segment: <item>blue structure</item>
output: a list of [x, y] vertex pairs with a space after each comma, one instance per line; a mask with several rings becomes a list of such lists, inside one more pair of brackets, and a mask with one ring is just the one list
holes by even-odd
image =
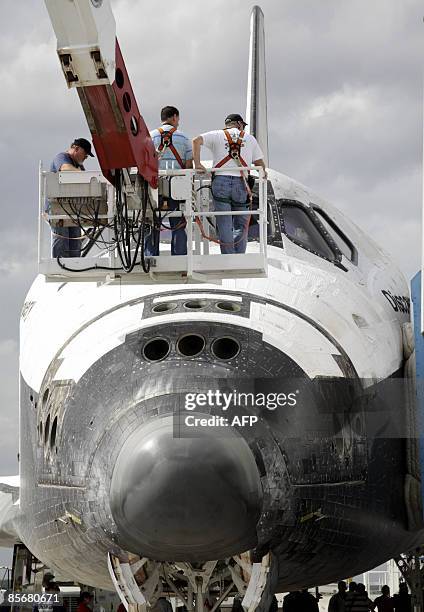
[[[417, 397], [418, 421], [420, 440], [420, 459], [421, 473], [424, 474], [424, 335], [421, 328], [422, 291], [421, 293], [422, 275], [419, 271], [411, 281], [411, 294], [413, 306], [413, 321], [415, 345], [416, 369], [416, 391]], [[422, 487], [422, 499], [424, 508], [424, 487]]]

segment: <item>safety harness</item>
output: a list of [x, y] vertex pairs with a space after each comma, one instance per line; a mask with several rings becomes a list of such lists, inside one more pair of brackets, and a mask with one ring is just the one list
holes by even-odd
[[222, 166], [232, 159], [236, 161], [241, 166], [247, 167], [247, 164], [241, 155], [241, 148], [243, 140], [245, 134], [244, 130], [239, 133], [239, 136], [236, 141], [233, 140], [231, 135], [228, 129], [223, 130], [229, 145], [229, 152], [227, 156], [215, 165], [218, 168]]
[[[228, 142], [229, 148], [228, 155], [222, 160], [215, 164], [215, 168], [220, 168], [229, 161], [233, 160], [241, 167], [248, 167], [248, 165], [241, 155], [241, 148], [245, 134], [244, 130], [240, 131], [237, 140], [234, 141], [228, 129], [223, 129], [224, 133]], [[252, 203], [252, 192], [245, 173], [241, 171], [241, 176], [244, 181], [249, 199]], [[221, 201], [220, 197], [215, 199]], [[222, 199], [222, 201], [227, 201], [226, 199]]]
[[184, 169], [185, 165], [182, 159], [177, 150], [173, 144], [172, 137], [176, 130], [175, 126], [168, 130], [164, 130], [162, 127], [158, 128], [161, 138], [161, 142], [158, 148], [158, 152], [160, 153], [160, 158], [168, 148], [172, 152], [176, 160], [182, 169]]
[[[244, 130], [240, 131], [237, 140], [234, 141], [228, 129], [223, 129], [224, 133], [229, 145], [229, 151], [227, 156], [219, 162], [215, 164], [215, 168], [220, 168], [229, 161], [233, 160], [241, 167], [248, 167], [248, 165], [241, 155], [241, 148], [245, 134]], [[249, 201], [249, 208], [246, 212], [248, 213], [252, 208], [253, 197], [252, 192], [245, 174], [245, 172], [240, 172], [241, 177], [244, 181]], [[222, 245], [226, 244], [207, 235], [206, 234], [198, 217], [195, 222], [198, 224], [202, 237]], [[243, 240], [249, 228], [251, 214], [248, 214], [242, 235], [239, 239], [231, 244], [234, 245]], [[221, 198], [214, 195], [212, 190], [213, 197], [216, 201], [226, 203], [232, 204], [231, 198]]]

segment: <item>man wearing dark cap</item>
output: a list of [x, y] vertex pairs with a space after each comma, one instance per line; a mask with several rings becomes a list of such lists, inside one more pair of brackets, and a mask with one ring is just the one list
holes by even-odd
[[[243, 167], [249, 167], [253, 164], [265, 169], [263, 154], [255, 138], [251, 135], [245, 132], [246, 123], [240, 114], [229, 114], [225, 120], [225, 128], [201, 134], [193, 140], [193, 156], [195, 168], [200, 171], [206, 171], [200, 160], [200, 149], [202, 144], [213, 152], [213, 167], [223, 168], [223, 172], [216, 173], [212, 186], [212, 192], [215, 211], [238, 211], [247, 210], [248, 200], [247, 173], [239, 170]], [[249, 215], [224, 215], [216, 217], [216, 223], [219, 235], [220, 246], [222, 254], [242, 253], [246, 250], [249, 220]]]
[[[77, 171], [85, 171], [83, 163], [88, 156], [94, 157], [91, 148], [91, 143], [87, 140], [83, 138], [76, 138], [67, 151], [59, 153], [54, 159], [50, 168], [50, 172]], [[75, 226], [65, 227], [61, 227], [59, 224], [52, 227], [53, 240], [52, 243], [52, 253], [53, 257], [80, 257], [81, 253], [81, 232], [80, 228]]]

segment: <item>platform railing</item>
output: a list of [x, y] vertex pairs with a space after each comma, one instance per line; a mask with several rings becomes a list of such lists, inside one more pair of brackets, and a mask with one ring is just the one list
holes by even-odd
[[[179, 181], [185, 195], [177, 211], [160, 210], [164, 220], [175, 217], [186, 218], [187, 255], [173, 256], [168, 249], [167, 240], [160, 242], [160, 252], [158, 256], [144, 258], [150, 268], [149, 274], [145, 274], [139, 262], [129, 274], [123, 270], [117, 251], [114, 230], [114, 221], [116, 213], [115, 190], [104, 178], [100, 172], [68, 172], [52, 173], [44, 171], [40, 164], [39, 217], [39, 272], [46, 275], [48, 280], [96, 280], [102, 278], [110, 282], [118, 277], [121, 281], [138, 283], [167, 282], [217, 282], [225, 278], [258, 277], [267, 275], [266, 253], [267, 241], [267, 180], [262, 168], [240, 169], [240, 173], [251, 172], [256, 181], [254, 210], [246, 203], [246, 210], [213, 211], [210, 187], [212, 176], [226, 171], [221, 168], [211, 168], [201, 173], [196, 170], [169, 169], [160, 171], [160, 179], [172, 181], [172, 177], [186, 177], [187, 181]], [[224, 254], [220, 253], [219, 240], [210, 221], [222, 216], [234, 217], [240, 215], [257, 218], [258, 237], [256, 241], [247, 243], [246, 254]], [[61, 221], [65, 225], [73, 225], [72, 212], [79, 209], [92, 212], [79, 215], [79, 222], [92, 236], [90, 248], [82, 257], [53, 258], [51, 248], [52, 237], [56, 223]], [[150, 202], [157, 206], [159, 191], [150, 191]], [[149, 205], [147, 221], [152, 220], [153, 215]], [[172, 199], [180, 199], [171, 194]], [[100, 236], [96, 237], [96, 228]]]
[[[102, 212], [96, 216], [100, 225], [104, 224], [105, 241], [112, 242], [113, 238], [111, 227], [115, 213], [114, 196], [114, 188], [106, 181], [101, 172], [84, 171], [51, 173], [43, 170], [40, 163], [39, 183], [38, 265], [40, 273], [51, 275], [65, 273], [52, 255], [52, 241], [54, 236], [56, 224], [61, 221], [65, 226], [73, 226], [70, 215], [66, 212], [67, 203], [63, 204], [64, 211], [54, 213], [51, 209], [51, 200], [48, 185], [49, 178], [54, 179], [59, 189], [60, 185], [65, 191], [67, 197], [61, 198], [65, 202], [78, 199], [82, 200], [81, 192], [85, 186], [93, 185], [100, 186], [103, 197], [96, 198], [91, 195], [93, 203], [97, 201], [102, 204]], [[69, 262], [70, 267], [85, 268], [97, 265], [102, 265], [112, 268], [118, 266], [115, 249], [110, 249], [105, 253], [100, 252], [101, 241], [97, 241], [97, 252], [91, 256], [75, 258], [64, 258], [63, 261]], [[77, 272], [81, 277], [83, 272]], [[88, 220], [85, 225], [90, 226]], [[56, 210], [61, 208], [56, 205]]]

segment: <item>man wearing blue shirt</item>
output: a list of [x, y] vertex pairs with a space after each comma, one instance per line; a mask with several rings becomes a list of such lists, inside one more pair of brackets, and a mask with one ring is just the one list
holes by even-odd
[[[160, 170], [173, 169], [189, 169], [193, 167], [193, 158], [191, 142], [178, 128], [180, 119], [179, 110], [172, 106], [165, 106], [161, 112], [161, 126], [150, 133], [159, 157], [159, 166]], [[171, 249], [171, 255], [187, 255], [187, 238], [185, 230], [186, 223], [183, 217], [169, 217], [169, 223], [172, 230]], [[145, 255], [150, 256], [159, 256], [160, 229], [153, 229], [146, 239], [145, 244]], [[160, 202], [162, 213], [179, 210], [179, 202], [169, 198], [165, 200], [161, 198]]]
[[[69, 149], [56, 155], [50, 167], [50, 172], [77, 171], [85, 171], [83, 163], [88, 156], [94, 157], [91, 151], [91, 145], [89, 141], [83, 138], [79, 138], [74, 140]], [[58, 258], [81, 257], [81, 230], [78, 226], [63, 227], [56, 225], [52, 227], [53, 240], [52, 243], [52, 256]]]

